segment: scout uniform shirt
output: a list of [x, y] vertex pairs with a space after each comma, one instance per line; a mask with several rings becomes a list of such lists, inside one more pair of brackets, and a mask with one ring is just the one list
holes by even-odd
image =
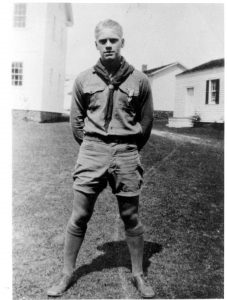
[[105, 123], [105, 114], [108, 104], [107, 100], [109, 92], [112, 87], [104, 82], [97, 74], [92, 67], [79, 75], [75, 81], [73, 88], [70, 119], [74, 136], [77, 141], [81, 144], [84, 135], [89, 135], [94, 134], [101, 137], [135, 137], [136, 142], [140, 151], [149, 138], [153, 120], [153, 106], [152, 95], [149, 80], [145, 74], [134, 69], [132, 73], [113, 91], [113, 102], [112, 115], [107, 125]]

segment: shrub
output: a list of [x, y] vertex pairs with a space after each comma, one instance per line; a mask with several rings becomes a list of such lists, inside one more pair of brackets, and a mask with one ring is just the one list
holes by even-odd
[[200, 123], [201, 119], [201, 118], [199, 114], [198, 113], [194, 113], [196, 114], [192, 116], [192, 122], [194, 127], [200, 126], [201, 122]]

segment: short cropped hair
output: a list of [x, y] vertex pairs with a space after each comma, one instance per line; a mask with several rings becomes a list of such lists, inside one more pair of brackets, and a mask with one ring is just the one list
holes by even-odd
[[120, 37], [121, 39], [123, 36], [123, 31], [122, 27], [119, 23], [115, 21], [110, 19], [106, 19], [106, 20], [99, 22], [95, 28], [95, 38], [97, 39], [98, 36], [101, 30], [106, 27], [107, 28], [111, 28], [115, 29], [118, 34]]

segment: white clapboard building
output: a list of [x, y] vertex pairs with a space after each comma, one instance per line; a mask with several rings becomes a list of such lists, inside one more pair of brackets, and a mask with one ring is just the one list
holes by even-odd
[[73, 25], [73, 17], [71, 4], [59, 3], [14, 3], [12, 14], [13, 38], [13, 53], [11, 69], [11, 79], [13, 99], [13, 109], [21, 112], [38, 121], [45, 121], [57, 116], [63, 112], [64, 106], [64, 90], [66, 49], [67, 35], [67, 27]]
[[142, 70], [148, 77], [151, 85], [154, 105], [154, 109], [156, 113], [172, 113], [174, 109], [175, 91], [176, 79], [176, 75], [186, 70], [185, 66], [178, 62], [174, 62], [169, 64], [154, 68], [148, 70], [146, 65], [142, 65]]
[[169, 127], [189, 127], [193, 126], [192, 119], [197, 117], [200, 122], [209, 123], [224, 123], [224, 59], [216, 59], [182, 72], [176, 76], [176, 92], [174, 109], [173, 118], [169, 118]]

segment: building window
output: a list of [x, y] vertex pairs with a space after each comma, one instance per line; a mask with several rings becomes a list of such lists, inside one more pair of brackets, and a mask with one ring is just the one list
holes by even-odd
[[207, 80], [206, 83], [206, 104], [219, 104], [219, 100], [220, 84], [220, 80], [218, 79], [214, 79], [216, 80]]
[[13, 62], [12, 65], [11, 75], [12, 81], [12, 85], [17, 86], [22, 86], [23, 82], [23, 63], [21, 62]]
[[194, 88], [193, 87], [189, 87], [188, 89], [187, 87], [187, 95], [190, 96], [194, 96]]
[[14, 5], [14, 27], [25, 27], [26, 25], [26, 4], [20, 3], [18, 3]]

